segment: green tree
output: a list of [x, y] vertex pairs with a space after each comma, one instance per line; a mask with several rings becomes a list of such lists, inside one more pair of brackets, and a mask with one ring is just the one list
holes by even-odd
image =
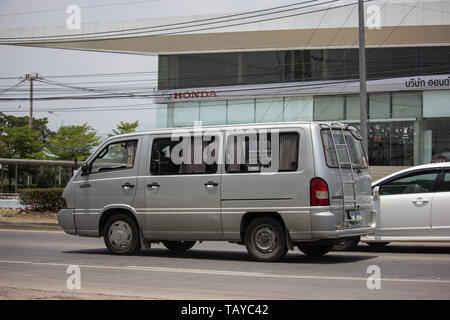
[[96, 135], [98, 133], [85, 123], [80, 126], [61, 126], [55, 134], [49, 138], [49, 144], [46, 151], [60, 160], [71, 160], [76, 162], [84, 160], [90, 155], [93, 147], [97, 146], [100, 142], [100, 137]]
[[113, 129], [111, 134], [108, 134], [108, 138], [109, 137], [116, 135], [122, 134], [135, 132], [137, 128], [139, 125], [139, 120], [130, 123], [121, 121], [120, 122], [116, 127], [116, 129]]
[[[28, 126], [29, 120], [28, 122], [29, 117], [27, 116], [22, 117], [18, 117], [11, 115], [7, 115], [0, 112], [0, 132], [5, 128], [23, 127]], [[49, 137], [54, 133], [47, 126], [48, 122], [48, 118], [33, 118], [32, 125], [32, 129], [39, 132], [38, 138], [42, 143], [47, 144]]]
[[0, 153], [1, 157], [8, 158], [42, 158], [42, 151], [43, 145], [38, 138], [40, 134], [39, 131], [32, 130], [26, 126], [20, 126], [16, 127], [1, 127], [0, 142]]
[[[0, 127], [0, 157], [21, 159], [26, 158], [43, 158], [42, 148], [43, 150], [43, 145], [38, 138], [40, 134], [39, 131], [32, 130], [27, 126], [4, 127]], [[8, 169], [9, 191], [11, 191], [13, 172], [9, 164]], [[25, 170], [29, 172], [32, 170]]]

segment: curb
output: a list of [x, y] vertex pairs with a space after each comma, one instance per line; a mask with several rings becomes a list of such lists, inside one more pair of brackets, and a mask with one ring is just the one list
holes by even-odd
[[54, 223], [45, 223], [23, 222], [2, 222], [4, 221], [0, 222], [0, 229], [12, 229], [33, 230], [54, 231], [63, 231], [63, 230], [58, 224]]

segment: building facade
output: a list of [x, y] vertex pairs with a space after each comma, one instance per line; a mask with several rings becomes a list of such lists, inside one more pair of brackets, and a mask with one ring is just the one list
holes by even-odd
[[[296, 50], [160, 55], [159, 64], [158, 88], [161, 95], [157, 100], [157, 127], [178, 127], [191, 126], [198, 122], [208, 125], [306, 120], [317, 121], [336, 121], [359, 126], [360, 110], [357, 49]], [[367, 57], [369, 136], [369, 159], [371, 164], [383, 166], [410, 166], [437, 161], [450, 160], [450, 46], [408, 46], [410, 47], [367, 48]]]

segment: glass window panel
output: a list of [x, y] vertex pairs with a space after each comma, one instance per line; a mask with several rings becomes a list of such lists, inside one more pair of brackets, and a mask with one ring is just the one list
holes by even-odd
[[314, 98], [314, 120], [344, 120], [344, 96], [318, 96]]
[[397, 48], [390, 48], [391, 62], [391, 76], [394, 77], [412, 76], [415, 75], [420, 74], [421, 65], [420, 60], [420, 48], [402, 47]]
[[299, 98], [295, 97], [293, 98], [285, 98], [284, 115], [284, 121], [310, 120], [313, 120], [313, 97], [305, 97]]
[[215, 125], [226, 124], [226, 101], [200, 101], [200, 120], [202, 121], [202, 125]]
[[255, 118], [254, 117], [254, 99], [247, 99], [245, 100], [229, 100], [228, 102], [227, 115], [227, 119], [229, 124], [242, 123], [253, 123]]
[[445, 176], [441, 189], [441, 191], [450, 192], [450, 172], [447, 172], [446, 171]]
[[125, 141], [112, 143], [107, 146], [97, 155], [95, 159], [91, 164], [90, 173], [97, 173], [114, 170], [133, 168], [134, 164], [136, 152], [137, 140], [131, 140], [129, 141]]
[[389, 119], [390, 117], [390, 94], [370, 94], [369, 97], [369, 118], [372, 119]]
[[[389, 78], [391, 74], [391, 67], [390, 52], [391, 48], [368, 48], [366, 52], [367, 60], [367, 78], [370, 79]], [[356, 62], [357, 64], [360, 58], [356, 57]], [[359, 73], [359, 67], [358, 70]]]
[[[270, 133], [266, 136], [267, 150], [260, 149], [262, 143], [260, 134], [256, 134], [247, 136], [230, 136], [228, 139], [226, 153], [226, 164], [225, 168], [227, 173], [254, 172], [261, 172], [261, 168], [265, 167], [267, 168], [271, 166], [271, 161], [267, 162], [264, 157], [271, 158], [272, 150], [271, 136]], [[298, 157], [299, 137], [299, 133], [288, 133], [284, 132], [279, 134], [279, 162], [279, 166], [277, 171], [296, 171], [298, 166]]]
[[[182, 137], [179, 141], [174, 141], [170, 138], [155, 138], [153, 141], [151, 154], [150, 171], [152, 175], [166, 175], [189, 174], [200, 174], [217, 173], [217, 164], [214, 158], [210, 161], [205, 161], [205, 158], [201, 157], [199, 163], [196, 163], [196, 158], [194, 154], [196, 148], [194, 145], [195, 141], [190, 137]], [[215, 147], [219, 140], [219, 136], [212, 136], [211, 141], [201, 141], [202, 146], [199, 150], [203, 156], [205, 149], [214, 157], [216, 152]], [[172, 161], [172, 153], [174, 148], [180, 143], [184, 143], [188, 144], [182, 149], [181, 153], [187, 152], [188, 156], [186, 161], [183, 159], [180, 163]], [[190, 139], [186, 142], [183, 139]]]
[[156, 107], [156, 128], [167, 128], [168, 113], [168, 109], [167, 104], [157, 104]]
[[450, 90], [437, 90], [435, 91], [423, 91], [423, 117], [450, 117]]
[[380, 195], [408, 194], [433, 192], [435, 182], [438, 172], [431, 172], [425, 173], [421, 173], [417, 173], [401, 178], [391, 181], [380, 186]]
[[416, 92], [411, 93], [392, 93], [392, 118], [420, 118], [422, 115], [422, 97], [421, 93], [414, 93]]
[[360, 118], [360, 100], [359, 96], [346, 96], [346, 119], [349, 120], [359, 120]]
[[283, 98], [279, 99], [256, 99], [256, 122], [272, 122], [283, 121]]
[[177, 127], [182, 126], [193, 126], [195, 121], [199, 121], [199, 102], [182, 102], [176, 103], [174, 105], [173, 125]]

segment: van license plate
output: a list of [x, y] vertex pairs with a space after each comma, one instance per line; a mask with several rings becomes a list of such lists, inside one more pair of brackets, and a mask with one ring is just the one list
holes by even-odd
[[350, 220], [354, 221], [358, 221], [362, 220], [361, 213], [359, 211], [349, 210], [350, 211], [346, 211], [348, 212], [348, 216]]

